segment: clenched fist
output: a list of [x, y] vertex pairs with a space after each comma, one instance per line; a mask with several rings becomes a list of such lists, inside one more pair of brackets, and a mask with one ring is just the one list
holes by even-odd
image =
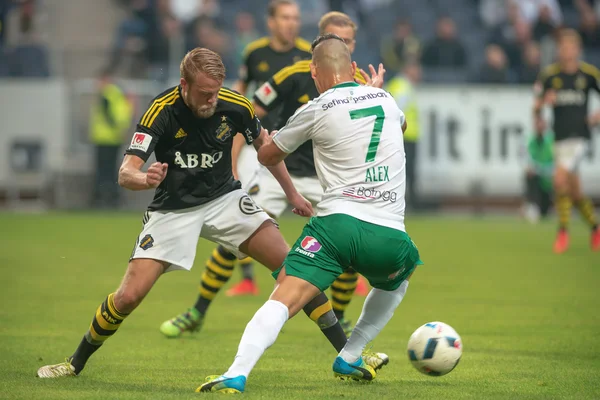
[[149, 188], [155, 188], [159, 186], [161, 182], [165, 179], [167, 172], [168, 164], [164, 163], [156, 162], [151, 164], [147, 171], [146, 176], [146, 183]]

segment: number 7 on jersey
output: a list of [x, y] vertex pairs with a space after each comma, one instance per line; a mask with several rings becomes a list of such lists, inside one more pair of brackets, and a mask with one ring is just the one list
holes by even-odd
[[385, 117], [385, 114], [382, 106], [374, 106], [371, 107], [349, 111], [349, 113], [352, 120], [374, 116], [376, 117], [375, 120], [371, 138], [368, 149], [365, 162], [373, 162], [375, 159], [379, 143]]

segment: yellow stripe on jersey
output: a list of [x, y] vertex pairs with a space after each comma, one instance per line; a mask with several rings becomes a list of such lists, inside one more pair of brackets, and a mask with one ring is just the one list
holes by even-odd
[[355, 72], [354, 78], [356, 82], [357, 82], [364, 85], [365, 83], [366, 85], [366, 81], [362, 74], [361, 74], [359, 69], [357, 68]]
[[550, 76], [558, 74], [560, 71], [560, 65], [557, 63], [555, 63], [550, 65], [543, 69], [540, 75], [540, 80], [544, 81], [550, 77]]
[[177, 86], [174, 90], [163, 96], [155, 100], [143, 116], [141, 120], [140, 125], [150, 127], [151, 123], [150, 120], [154, 121], [152, 117], [159, 108], [162, 109], [161, 106], [165, 103], [171, 101], [175, 98], [179, 98]]
[[239, 105], [246, 108], [249, 111], [251, 118], [255, 118], [255, 112], [253, 107], [249, 100], [242, 96], [226, 89], [222, 88], [219, 92], [218, 99]]
[[284, 68], [278, 72], [273, 76], [274, 84], [279, 85], [286, 79], [290, 76], [297, 73], [305, 73], [310, 71], [310, 66], [311, 60], [304, 60], [296, 63], [290, 66]]
[[242, 53], [244, 58], [246, 58], [249, 54], [258, 49], [261, 48], [268, 46], [272, 40], [268, 37], [264, 37], [249, 43], [245, 48]]
[[310, 43], [304, 39], [300, 38], [297, 38], [295, 41], [295, 47], [303, 51], [307, 52], [311, 52], [311, 43]]
[[583, 72], [592, 76], [597, 80], [599, 80], [600, 78], [600, 70], [594, 66], [590, 64], [582, 61], [580, 67]]

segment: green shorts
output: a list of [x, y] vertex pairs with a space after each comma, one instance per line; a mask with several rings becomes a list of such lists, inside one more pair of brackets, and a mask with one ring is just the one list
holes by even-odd
[[[344, 214], [334, 214], [323, 217], [313, 217], [304, 228], [302, 234], [292, 247], [284, 262], [286, 274], [300, 278], [316, 286], [322, 291], [328, 288], [347, 268], [351, 267], [363, 275], [373, 287], [388, 291], [395, 290], [413, 272], [417, 265], [422, 264], [417, 247], [405, 232], [395, 229], [366, 222]], [[277, 279], [280, 269], [272, 274]]]

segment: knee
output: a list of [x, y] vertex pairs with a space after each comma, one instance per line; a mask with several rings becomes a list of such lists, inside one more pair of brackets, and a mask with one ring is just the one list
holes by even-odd
[[557, 171], [557, 172], [554, 177], [554, 185], [556, 190], [561, 193], [566, 193], [569, 191], [568, 178], [567, 174], [563, 171]]
[[141, 302], [144, 296], [140, 293], [134, 290], [130, 289], [124, 289], [120, 288], [116, 293], [114, 299], [115, 306], [119, 312], [127, 314], [131, 313]]

